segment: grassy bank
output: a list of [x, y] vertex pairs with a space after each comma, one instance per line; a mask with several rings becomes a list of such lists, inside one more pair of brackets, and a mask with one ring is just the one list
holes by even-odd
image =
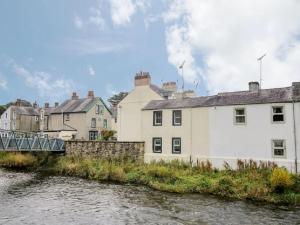
[[[101, 181], [111, 181], [121, 183], [128, 183], [145, 185], [157, 190], [180, 193], [205, 193], [231, 199], [262, 201], [279, 204], [300, 205], [300, 177], [289, 173], [285, 169], [279, 168], [272, 164], [257, 164], [252, 161], [247, 162], [239, 161], [237, 170], [231, 170], [228, 165], [225, 170], [214, 170], [209, 162], [203, 162], [196, 166], [192, 167], [188, 164], [182, 163], [175, 161], [168, 163], [161, 162], [159, 163], [141, 164], [130, 162], [109, 161], [62, 156], [54, 160], [49, 160], [53, 163], [48, 168], [56, 174], [74, 176]], [[8, 157], [11, 164], [16, 165], [29, 165], [33, 167], [39, 164], [39, 159], [35, 156], [25, 155], [26, 163], [12, 163], [12, 158]], [[0, 156], [0, 166], [3, 165], [4, 158]], [[34, 161], [31, 157], [36, 158]]]

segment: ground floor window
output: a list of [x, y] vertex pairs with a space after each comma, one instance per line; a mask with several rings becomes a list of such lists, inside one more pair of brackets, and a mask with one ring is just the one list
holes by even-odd
[[96, 140], [98, 137], [98, 131], [89, 131], [89, 140]]
[[162, 151], [162, 138], [155, 137], [154, 139], [153, 137], [152, 144], [152, 148], [154, 153], [161, 153]]
[[177, 138], [172, 138], [172, 153], [175, 154], [180, 154], [181, 152], [181, 138], [179, 138], [175, 137]]
[[273, 156], [276, 157], [284, 157], [282, 158], [286, 157], [286, 151], [285, 140], [272, 140], [272, 148]]

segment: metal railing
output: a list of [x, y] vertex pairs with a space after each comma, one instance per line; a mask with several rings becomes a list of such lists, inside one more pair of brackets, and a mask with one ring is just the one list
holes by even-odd
[[49, 136], [48, 135], [36, 133], [24, 132], [0, 129], [0, 151], [45, 151], [60, 152], [64, 151], [64, 141], [60, 139], [47, 137]]

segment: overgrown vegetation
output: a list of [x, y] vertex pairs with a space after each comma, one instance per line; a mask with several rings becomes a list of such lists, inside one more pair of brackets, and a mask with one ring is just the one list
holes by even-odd
[[[121, 183], [139, 184], [148, 186], [157, 190], [179, 193], [204, 193], [219, 196], [224, 198], [245, 200], [246, 199], [281, 204], [300, 205], [300, 177], [297, 175], [293, 175], [283, 168], [279, 168], [273, 163], [267, 163], [263, 162], [257, 163], [253, 161], [238, 161], [236, 170], [231, 169], [228, 163], [225, 170], [218, 170], [212, 167], [210, 161], [199, 162], [197, 166], [193, 166], [176, 160], [168, 163], [164, 162], [151, 163], [147, 164], [139, 163], [128, 160], [104, 160], [65, 156], [61, 156], [55, 160], [51, 160], [52, 165], [47, 167], [59, 175], [63, 175], [74, 176], [101, 181], [109, 181]], [[35, 161], [39, 162], [43, 161], [35, 156], [26, 154], [24, 162], [31, 162], [27, 165], [34, 165]], [[16, 156], [0, 156], [0, 166], [8, 158], [12, 157], [16, 160]], [[10, 161], [10, 164], [17, 165]], [[37, 158], [35, 160], [30, 157]], [[24, 163], [19, 165], [26, 165]]]

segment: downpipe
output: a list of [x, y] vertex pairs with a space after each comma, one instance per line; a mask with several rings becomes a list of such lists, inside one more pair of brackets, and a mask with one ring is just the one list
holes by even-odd
[[294, 141], [295, 157], [295, 172], [297, 175], [298, 171], [298, 162], [297, 164], [298, 159], [296, 158], [298, 158], [297, 153], [297, 141], [296, 136], [297, 138], [296, 132], [296, 128], [295, 113], [295, 103], [294, 99], [292, 103], [293, 111], [293, 131]]

